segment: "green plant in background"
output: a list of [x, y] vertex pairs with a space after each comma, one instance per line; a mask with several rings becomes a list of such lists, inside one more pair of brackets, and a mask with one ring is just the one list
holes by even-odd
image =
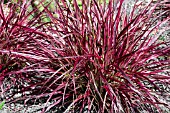
[[[81, 9], [82, 11], [82, 0], [76, 0], [77, 4], [80, 10]], [[109, 2], [109, 0], [98, 0], [99, 4], [104, 4], [104, 3], [108, 4]], [[70, 3], [73, 4], [72, 2], [75, 0], [69, 0]], [[91, 1], [92, 0], [90, 0], [90, 1]]]
[[159, 40], [164, 41], [165, 41], [165, 36], [161, 36], [160, 35]]
[[[36, 8], [38, 8], [38, 12], [41, 12], [45, 9], [43, 8], [47, 6], [48, 8], [48, 10], [51, 10], [49, 11], [54, 12], [56, 8], [55, 6], [56, 6], [54, 1], [52, 0], [44, 0], [42, 3], [40, 0], [36, 0], [33, 2]], [[41, 18], [42, 20], [42, 22], [49, 22], [52, 20], [47, 16], [49, 15], [43, 14], [45, 15]]]
[[5, 105], [5, 101], [2, 101], [0, 104], [0, 109], [1, 111], [4, 105]]
[[[31, 20], [36, 17], [38, 13], [41, 12], [43, 13], [43, 14], [44, 15], [40, 18], [42, 22], [49, 22], [51, 21], [49, 17], [44, 13], [42, 12], [44, 11], [44, 7], [45, 7], [47, 6], [50, 11], [53, 12], [55, 9], [55, 5], [53, 0], [43, 0], [45, 1], [38, 0], [34, 0], [30, 2], [30, 1], [30, 0], [25, 1], [28, 3], [29, 1], [30, 3], [30, 5], [29, 5], [27, 10], [29, 11], [27, 12], [30, 12], [36, 9], [38, 10], [35, 12], [31, 15], [30, 15], [28, 19]], [[18, 5], [22, 2], [24, 1], [20, 0], [22, 1], [14, 0], [10, 0], [12, 1], [8, 0], [4, 0], [4, 4], [11, 2], [12, 3]], [[16, 12], [19, 13], [20, 11], [20, 7], [17, 7]]]

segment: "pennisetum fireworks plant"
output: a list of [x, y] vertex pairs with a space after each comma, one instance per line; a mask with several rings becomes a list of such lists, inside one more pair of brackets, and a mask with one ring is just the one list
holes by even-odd
[[[104, 113], [136, 113], [145, 111], [148, 112], [163, 112], [161, 105], [169, 109], [170, 107], [167, 102], [161, 99], [163, 94], [169, 95], [169, 93], [159, 87], [158, 83], [165, 86], [169, 83], [170, 77], [169, 73], [170, 67], [170, 53], [169, 42], [159, 40], [163, 33], [169, 29], [168, 23], [170, 19], [169, 15], [160, 21], [160, 17], [168, 12], [168, 8], [159, 14], [156, 10], [161, 4], [159, 2], [154, 4], [151, 2], [144, 6], [142, 2], [136, 1], [132, 8], [128, 7], [125, 0], [105, 0], [101, 1], [93, 0], [56, 0], [44, 4], [44, 0], [38, 3], [43, 7], [43, 12], [39, 11], [37, 15], [33, 13], [39, 8], [35, 7], [30, 13], [26, 13], [26, 10], [31, 3], [23, 0], [17, 16], [13, 17], [14, 12], [12, 11], [13, 5], [10, 6], [9, 16], [4, 17], [2, 8], [3, 4], [0, 5], [1, 23], [0, 55], [5, 59], [5, 63], [1, 63], [1, 67], [6, 66], [5, 70], [1, 71], [1, 95], [7, 104], [23, 102], [24, 105], [45, 103], [40, 113], [47, 113], [54, 108], [58, 112], [68, 112], [81, 113], [85, 112]], [[48, 16], [50, 20], [46, 22], [40, 20], [42, 13]], [[48, 9], [51, 3], [55, 6], [53, 10]], [[31, 14], [35, 15], [31, 18], [29, 18]]]

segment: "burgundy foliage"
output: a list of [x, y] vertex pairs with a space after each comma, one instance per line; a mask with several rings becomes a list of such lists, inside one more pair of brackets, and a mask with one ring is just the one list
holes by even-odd
[[[158, 82], [163, 85], [169, 84], [170, 77], [169, 73], [170, 67], [170, 53], [169, 42], [159, 40], [163, 32], [169, 29], [168, 23], [170, 19], [170, 15], [162, 20], [158, 19], [170, 9], [165, 10], [159, 14], [154, 10], [162, 4], [149, 4], [144, 7], [142, 3], [136, 3], [129, 13], [125, 6], [124, 0], [118, 0], [118, 3], [113, 0], [109, 0], [109, 3], [100, 3], [96, 0], [82, 0], [82, 6], [78, 5], [77, 0], [72, 0], [71, 4], [68, 0], [55, 1], [56, 8], [53, 12], [47, 7], [51, 4], [44, 5], [39, 3], [44, 6], [44, 10], [35, 14], [33, 18], [29, 20], [29, 16], [35, 13], [38, 9], [28, 12], [25, 10], [32, 4], [23, 0], [21, 5], [9, 4], [10, 10], [8, 16], [5, 16], [3, 12], [3, 2], [0, 6], [0, 53], [1, 61], [0, 63], [1, 97], [6, 100], [7, 104], [21, 102], [25, 105], [42, 103], [46, 103], [41, 113], [46, 112], [56, 107], [65, 113], [70, 112], [79, 112], [90, 111], [105, 113], [136, 113], [144, 110], [148, 112], [162, 112], [160, 105], [170, 108], [168, 104], [160, 99], [161, 95], [165, 94], [169, 95], [169, 93], [159, 87]], [[45, 23], [39, 20], [43, 13], [47, 14], [51, 21]], [[20, 8], [19, 13], [15, 12], [14, 8]], [[20, 93], [19, 97], [15, 96]], [[49, 106], [48, 102], [52, 103]]]

